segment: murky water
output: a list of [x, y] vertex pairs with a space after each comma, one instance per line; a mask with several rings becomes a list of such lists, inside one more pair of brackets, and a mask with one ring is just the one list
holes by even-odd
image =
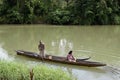
[[[11, 61], [23, 62], [23, 61], [27, 64], [34, 65], [38, 64], [40, 65], [44, 65], [51, 66], [56, 68], [57, 67], [61, 68], [70, 73], [70, 77], [71, 75], [74, 79], [75, 80], [120, 80], [120, 33], [120, 26], [61, 26], [43, 25], [0, 25], [0, 59], [13, 60]], [[66, 56], [70, 49], [74, 51], [74, 56], [77, 58], [85, 58], [90, 56], [91, 57], [90, 61], [95, 61], [102, 62], [107, 64], [107, 66], [98, 68], [92, 68], [76, 66], [62, 64], [54, 63], [48, 62], [50, 63], [43, 62], [33, 59], [20, 56], [16, 55], [15, 50], [25, 50], [35, 52], [39, 52], [37, 47], [39, 42], [39, 40], [40, 40], [44, 41], [46, 48], [46, 54], [50, 54], [58, 56]]]

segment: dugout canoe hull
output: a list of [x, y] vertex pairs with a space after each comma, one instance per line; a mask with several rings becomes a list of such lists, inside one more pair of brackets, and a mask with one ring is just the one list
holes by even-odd
[[[107, 65], [99, 62], [87, 61], [89, 58], [80, 59], [76, 59], [76, 62], [71, 62], [66, 60], [66, 57], [55, 56], [51, 55], [46, 55], [46, 57], [42, 60], [46, 61], [50, 61], [60, 63], [68, 64], [73, 65], [83, 66], [92, 67], [96, 67], [105, 66]], [[27, 56], [28, 57], [35, 58], [41, 60], [43, 59], [39, 56], [40, 55], [34, 52], [25, 51], [21, 50], [18, 50], [16, 51], [17, 55]]]

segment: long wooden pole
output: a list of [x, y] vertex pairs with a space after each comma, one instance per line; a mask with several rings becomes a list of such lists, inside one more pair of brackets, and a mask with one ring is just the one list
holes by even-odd
[[30, 80], [33, 80], [34, 72], [33, 74], [33, 70], [34, 69], [30, 70]]

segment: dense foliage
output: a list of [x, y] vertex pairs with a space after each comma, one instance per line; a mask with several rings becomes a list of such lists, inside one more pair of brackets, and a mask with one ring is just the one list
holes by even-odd
[[[30, 74], [31, 70], [29, 67], [22, 64], [17, 63], [13, 62], [0, 61], [0, 80], [31, 80], [30, 78]], [[44, 65], [39, 66], [41, 65], [36, 66], [38, 65], [34, 66], [32, 69], [33, 69], [33, 74], [34, 74], [33, 76], [34, 80], [71, 80], [68, 74], [62, 70], [60, 69], [55, 68], [57, 69], [55, 69], [48, 67]]]
[[68, 24], [83, 25], [114, 25], [120, 24], [120, 2], [117, 0], [21, 0], [4, 0], [0, 2], [0, 23], [3, 24], [7, 23], [10, 24], [23, 24], [40, 23], [57, 24], [64, 25]]

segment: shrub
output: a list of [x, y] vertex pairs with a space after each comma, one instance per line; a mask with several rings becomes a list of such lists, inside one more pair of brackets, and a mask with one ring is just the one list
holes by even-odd
[[56, 10], [54, 11], [49, 13], [46, 19], [46, 22], [52, 24], [70, 24], [70, 20], [71, 16], [70, 17], [70, 12], [65, 10]]

